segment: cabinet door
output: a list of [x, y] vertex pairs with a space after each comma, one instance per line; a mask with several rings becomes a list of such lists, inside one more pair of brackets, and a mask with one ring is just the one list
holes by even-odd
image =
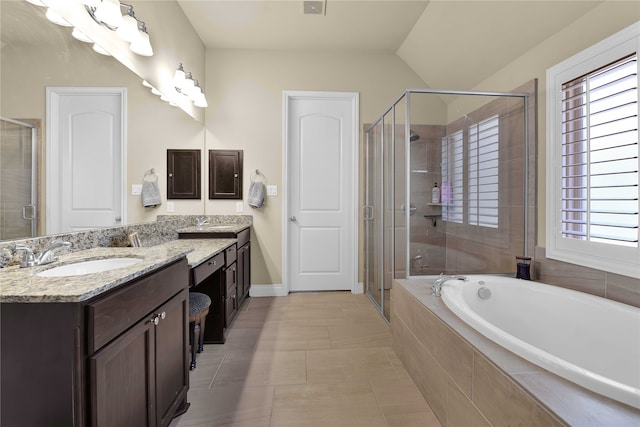
[[154, 324], [146, 318], [121, 335], [110, 344], [90, 358], [91, 415], [92, 419], [91, 425], [95, 427], [111, 426], [115, 427], [124, 426], [156, 426], [155, 389]]
[[237, 267], [236, 263], [234, 263], [227, 267], [225, 271], [226, 292], [225, 315], [225, 327], [229, 327], [231, 322], [237, 313], [238, 303], [237, 276]]
[[238, 250], [237, 262], [238, 264], [238, 290], [240, 303], [248, 296], [250, 285], [250, 243], [247, 243]]
[[201, 150], [177, 149], [167, 149], [167, 199], [201, 199]]
[[156, 313], [161, 317], [155, 329], [156, 391], [157, 419], [159, 426], [168, 426], [177, 408], [186, 398], [188, 387], [188, 344], [188, 291], [185, 289], [178, 294], [158, 309]]
[[243, 171], [243, 150], [209, 150], [209, 199], [242, 199], [242, 195], [243, 183], [242, 179]]

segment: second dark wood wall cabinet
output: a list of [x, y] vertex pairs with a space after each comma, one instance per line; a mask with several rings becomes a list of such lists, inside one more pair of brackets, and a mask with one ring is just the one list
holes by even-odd
[[201, 151], [196, 149], [167, 149], [167, 199], [201, 199]]
[[209, 199], [242, 199], [243, 179], [242, 181], [243, 169], [243, 150], [209, 150]]

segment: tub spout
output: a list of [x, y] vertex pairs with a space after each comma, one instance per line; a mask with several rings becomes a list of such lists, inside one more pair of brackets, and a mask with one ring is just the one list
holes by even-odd
[[440, 297], [443, 284], [449, 280], [457, 280], [468, 281], [468, 277], [461, 275], [444, 275], [441, 273], [439, 277], [432, 285], [432, 294], [435, 296]]

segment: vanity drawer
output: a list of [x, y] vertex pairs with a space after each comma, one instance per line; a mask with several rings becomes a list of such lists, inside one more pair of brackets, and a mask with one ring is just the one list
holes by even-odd
[[229, 266], [236, 261], [236, 245], [234, 244], [229, 247], [229, 248], [225, 249], [225, 266]]
[[150, 315], [154, 310], [181, 290], [188, 287], [188, 266], [186, 258], [182, 259], [145, 277], [135, 280], [123, 288], [87, 305], [88, 337], [88, 352], [92, 354], [146, 316]]
[[193, 278], [193, 286], [197, 285], [215, 272], [220, 268], [224, 267], [224, 253], [222, 252], [215, 255], [196, 267], [192, 270]]
[[250, 240], [250, 229], [248, 228], [237, 234], [237, 247], [239, 248], [243, 246], [249, 242]]

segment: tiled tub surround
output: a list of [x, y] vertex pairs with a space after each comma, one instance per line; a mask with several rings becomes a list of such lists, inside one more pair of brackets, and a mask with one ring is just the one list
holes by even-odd
[[[186, 255], [190, 268], [195, 267], [235, 243], [235, 239], [204, 239], [202, 240], [175, 240], [151, 247], [135, 248], [96, 248], [74, 252], [70, 254], [60, 256], [60, 260], [48, 265], [25, 268], [14, 266], [0, 270], [0, 303], [73, 302], [85, 301], [104, 292], [129, 282]], [[52, 277], [40, 277], [36, 274], [48, 269], [81, 261], [104, 259], [116, 257], [130, 257], [142, 259], [139, 263], [126, 267], [98, 273], [74, 276]]]
[[449, 310], [441, 299], [430, 295], [431, 280], [395, 280], [391, 298], [391, 326], [395, 350], [443, 426], [486, 426], [527, 425], [554, 426], [561, 425], [584, 426], [640, 426], [640, 411], [589, 391], [530, 363], [492, 342], [470, 327]]
[[536, 247], [532, 270], [533, 278], [542, 282], [603, 297], [640, 308], [640, 280], [633, 278], [573, 264], [546, 258], [546, 250], [542, 247]]

